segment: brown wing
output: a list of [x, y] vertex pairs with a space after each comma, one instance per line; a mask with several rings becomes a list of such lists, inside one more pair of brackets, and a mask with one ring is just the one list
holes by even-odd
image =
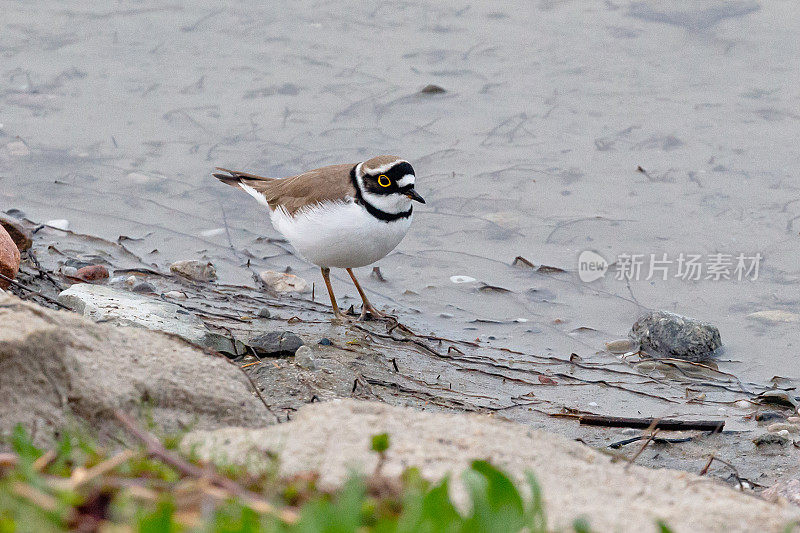
[[219, 168], [228, 174], [212, 174], [228, 185], [237, 186], [242, 183], [251, 187], [262, 194], [272, 209], [282, 206], [292, 215], [304, 206], [317, 204], [322, 202], [343, 200], [348, 196], [355, 197], [356, 191], [350, 179], [350, 172], [355, 164], [345, 164], [324, 167], [306, 172], [296, 176], [280, 179], [263, 177], [251, 174]]

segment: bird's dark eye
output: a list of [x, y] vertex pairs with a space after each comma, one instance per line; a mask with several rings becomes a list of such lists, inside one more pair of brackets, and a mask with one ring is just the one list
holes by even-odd
[[384, 174], [381, 174], [378, 178], [378, 183], [380, 186], [385, 188], [391, 186], [391, 181], [389, 177]]

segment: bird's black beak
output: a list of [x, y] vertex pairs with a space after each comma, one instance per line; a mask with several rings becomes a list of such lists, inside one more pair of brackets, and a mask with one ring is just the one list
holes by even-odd
[[413, 188], [405, 192], [407, 197], [411, 199], [412, 200], [417, 201], [423, 204], [425, 204], [426, 203], [423, 197], [421, 197]]

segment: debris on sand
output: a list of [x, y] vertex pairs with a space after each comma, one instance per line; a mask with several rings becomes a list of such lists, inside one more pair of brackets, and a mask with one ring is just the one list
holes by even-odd
[[648, 355], [655, 358], [674, 358], [695, 362], [711, 359], [722, 345], [719, 330], [711, 324], [665, 311], [652, 311], [639, 318], [634, 324], [629, 334], [630, 338], [640, 343], [641, 350]]
[[247, 343], [259, 356], [266, 357], [276, 357], [284, 355], [294, 355], [303, 344], [303, 342], [298, 336], [291, 332], [287, 331], [273, 331], [258, 336], [252, 339]]

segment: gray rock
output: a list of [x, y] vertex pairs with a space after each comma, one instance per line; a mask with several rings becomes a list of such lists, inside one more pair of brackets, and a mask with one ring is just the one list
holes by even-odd
[[307, 370], [317, 370], [317, 365], [315, 360], [313, 357], [313, 351], [310, 347], [306, 346], [300, 346], [295, 353], [295, 357], [294, 362], [300, 367]]
[[259, 275], [260, 279], [265, 286], [274, 291], [280, 293], [286, 293], [291, 292], [302, 293], [311, 292], [312, 288], [306, 280], [292, 274], [278, 272], [271, 270], [264, 270]]
[[790, 440], [787, 436], [776, 433], [765, 433], [754, 438], [753, 439], [753, 443], [757, 446], [777, 445], [782, 446], [789, 444]]
[[203, 262], [196, 260], [181, 260], [170, 265], [170, 271], [182, 277], [195, 281], [206, 282], [216, 280], [217, 276], [216, 270], [212, 263], [208, 262]]
[[675, 358], [690, 361], [700, 361], [712, 358], [722, 345], [719, 330], [711, 324], [665, 311], [652, 311], [639, 318], [632, 327], [629, 337], [640, 344], [642, 351], [654, 358]]
[[238, 369], [222, 358], [210, 356], [178, 339], [142, 329], [126, 328], [94, 323], [74, 313], [55, 311], [0, 293], [0, 323], [15, 327], [0, 327], [0, 390], [4, 393], [0, 406], [0, 437], [6, 436], [18, 422], [34, 433], [36, 442], [44, 446], [52, 445], [56, 432], [76, 425], [87, 426], [103, 436], [122, 434], [114, 421], [113, 411], [117, 409], [135, 416], [147, 410], [158, 427], [172, 432], [196, 424], [210, 429], [230, 425], [262, 427], [274, 420], [252, 393], [250, 384]]
[[96, 322], [100, 321], [116, 325], [138, 327], [175, 334], [191, 342], [204, 345], [208, 331], [200, 319], [177, 305], [143, 295], [115, 289], [107, 286], [78, 283], [59, 294], [58, 301], [86, 317]]
[[151, 294], [156, 292], [156, 288], [152, 284], [148, 282], [141, 282], [133, 286], [132, 291], [139, 293], [149, 293]]
[[261, 307], [258, 311], [257, 316], [261, 318], [270, 318], [271, 314], [271, 313], [268, 307]]
[[275, 331], [266, 333], [252, 339], [247, 344], [254, 349], [259, 356], [273, 357], [289, 355], [294, 355], [301, 346], [303, 346], [303, 342], [296, 334], [286, 331]]

